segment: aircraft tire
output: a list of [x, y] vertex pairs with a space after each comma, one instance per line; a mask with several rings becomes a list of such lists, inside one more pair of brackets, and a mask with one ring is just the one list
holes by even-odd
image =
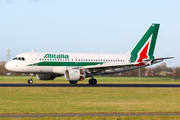
[[27, 80], [28, 84], [32, 84], [33, 82], [33, 80], [28, 80], [28, 82]]
[[77, 84], [77, 81], [69, 81], [70, 84]]
[[94, 85], [97, 84], [97, 80], [95, 79], [89, 79], [89, 83], [90, 85]]

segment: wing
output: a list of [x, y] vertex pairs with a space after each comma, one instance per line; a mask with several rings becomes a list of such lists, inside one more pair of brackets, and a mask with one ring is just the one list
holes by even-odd
[[174, 57], [165, 57], [167, 58], [163, 58], [147, 59], [143, 59], [143, 62], [139, 62], [127, 63], [123, 64], [117, 63], [109, 63], [105, 64], [107, 63], [101, 65], [101, 64], [98, 65], [84, 66], [81, 68], [87, 70], [85, 71], [93, 72], [97, 72], [112, 69], [110, 70], [114, 70], [118, 68], [128, 68], [136, 66], [152, 65], [154, 63], [152, 62], [158, 61], [159, 61], [159, 62], [164, 60], [165, 59], [171, 59]]
[[135, 65], [140, 63], [137, 62], [132, 63], [120, 64], [115, 63], [117, 64], [112, 63], [114, 64], [110, 63], [106, 64], [99, 65], [101, 64], [97, 65], [87, 66], [83, 66], [82, 69], [85, 69], [91, 72], [97, 72], [110, 69], [123, 68], [129, 68], [135, 66]]

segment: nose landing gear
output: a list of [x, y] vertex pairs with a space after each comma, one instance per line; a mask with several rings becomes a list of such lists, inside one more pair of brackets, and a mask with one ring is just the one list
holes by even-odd
[[32, 84], [33, 82], [32, 77], [33, 79], [33, 74], [30, 74], [30, 76], [28, 82], [27, 80], [28, 84]]

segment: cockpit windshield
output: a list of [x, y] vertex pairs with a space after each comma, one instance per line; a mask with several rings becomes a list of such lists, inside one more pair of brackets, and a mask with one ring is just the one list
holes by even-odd
[[13, 59], [13, 60], [17, 60], [19, 58], [16, 57], [14, 58]]
[[12, 59], [15, 60], [25, 61], [25, 58], [23, 57], [16, 57]]

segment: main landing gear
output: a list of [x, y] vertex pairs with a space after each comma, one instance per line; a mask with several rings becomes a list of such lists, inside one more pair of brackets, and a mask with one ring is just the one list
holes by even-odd
[[92, 74], [91, 79], [89, 79], [89, 83], [90, 85], [94, 85], [97, 84], [97, 80], [93, 78], [95, 77], [93, 76]]
[[89, 83], [90, 85], [94, 85], [97, 84], [97, 80], [95, 79], [89, 79]]
[[33, 74], [30, 74], [30, 76], [28, 82], [27, 80], [28, 84], [32, 84], [33, 82], [32, 77], [33, 79]]
[[70, 84], [77, 84], [77, 81], [69, 81]]

